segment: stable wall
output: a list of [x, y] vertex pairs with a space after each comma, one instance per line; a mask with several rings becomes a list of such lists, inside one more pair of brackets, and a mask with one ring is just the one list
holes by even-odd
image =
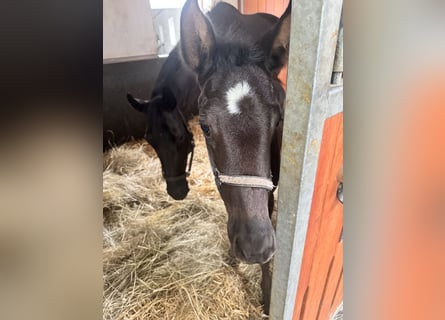
[[131, 2], [119, 0], [103, 0], [103, 57], [104, 61], [108, 61], [141, 57], [156, 56], [158, 52], [156, 35], [154, 31], [151, 8], [148, 0], [132, 0]]
[[[159, 72], [166, 58], [155, 58], [142, 60], [107, 64], [103, 64], [103, 119], [104, 145], [111, 140], [118, 144], [133, 137], [136, 139], [142, 139], [144, 135], [146, 120], [143, 114], [133, 109], [128, 102], [126, 98], [126, 93], [130, 92], [136, 97], [145, 99], [149, 99], [153, 87], [157, 78]], [[109, 132], [111, 129], [113, 133]]]

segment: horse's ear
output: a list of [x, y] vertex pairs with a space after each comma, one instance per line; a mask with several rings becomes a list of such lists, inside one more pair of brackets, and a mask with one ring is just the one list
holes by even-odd
[[198, 76], [203, 75], [208, 72], [211, 65], [213, 53], [215, 46], [215, 36], [210, 22], [200, 10], [197, 0], [187, 0], [181, 12], [180, 31], [181, 52], [184, 61]]
[[148, 108], [150, 104], [150, 100], [144, 100], [133, 97], [130, 93], [127, 93], [127, 99], [130, 104], [138, 111], [140, 112], [147, 113]]
[[278, 74], [284, 65], [286, 65], [288, 59], [291, 16], [291, 10], [292, 0], [289, 0], [288, 6], [281, 17], [269, 32], [266, 33], [260, 41], [260, 46], [266, 54], [266, 67], [271, 73]]

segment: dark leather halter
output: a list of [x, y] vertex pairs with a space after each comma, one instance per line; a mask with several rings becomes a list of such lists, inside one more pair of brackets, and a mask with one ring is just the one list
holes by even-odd
[[169, 182], [173, 182], [185, 179], [189, 176], [191, 171], [194, 153], [194, 149], [195, 145], [193, 135], [190, 127], [186, 119], [182, 113], [179, 108], [177, 108], [182, 120], [185, 127], [190, 134], [191, 136], [191, 144], [190, 159], [188, 159], [188, 167], [186, 171], [182, 174], [177, 176], [171, 177], [167, 177], [163, 171], [163, 176], [166, 181]]

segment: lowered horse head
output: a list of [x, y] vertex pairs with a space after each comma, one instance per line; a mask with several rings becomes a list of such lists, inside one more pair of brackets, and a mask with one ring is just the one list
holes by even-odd
[[190, 172], [193, 159], [194, 143], [193, 136], [187, 122], [192, 115], [197, 114], [197, 101], [199, 93], [199, 88], [194, 75], [183, 63], [178, 53], [177, 46], [168, 56], [161, 69], [152, 92], [150, 101], [134, 98], [131, 94], [127, 94], [127, 100], [137, 110], [145, 114], [147, 119], [146, 126], [145, 139], [155, 150], [161, 162], [163, 176], [166, 181], [168, 194], [178, 201], [185, 198], [189, 190], [187, 178]]
[[[146, 114], [147, 118], [147, 123], [145, 137], [147, 141], [155, 150], [161, 162], [163, 176], [166, 181], [168, 194], [177, 200], [181, 200], [185, 198], [189, 190], [188, 184], [186, 179], [189, 174], [191, 167], [194, 145], [193, 136], [188, 126], [186, 119], [176, 105], [175, 97], [167, 89], [163, 92], [154, 95], [151, 100], [143, 100], [135, 98], [130, 94], [127, 94], [127, 99], [134, 108]], [[187, 169], [188, 155], [191, 154], [188, 170]]]
[[231, 245], [231, 249], [235, 256], [248, 263], [266, 263], [271, 259], [275, 251], [275, 236], [270, 216], [273, 205], [273, 191], [278, 181], [282, 129], [283, 107], [285, 94], [277, 75], [286, 62], [290, 27], [290, 6], [278, 21], [265, 30], [246, 30], [243, 24], [243, 15], [237, 13], [229, 28], [218, 30], [200, 10], [196, 0], [187, 0], [181, 15], [181, 57], [196, 75], [201, 91], [198, 103], [201, 128], [205, 136], [208, 153], [218, 188], [228, 213], [228, 234]]

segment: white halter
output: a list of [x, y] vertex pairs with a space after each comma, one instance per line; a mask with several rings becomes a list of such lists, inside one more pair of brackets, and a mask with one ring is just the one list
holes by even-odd
[[262, 188], [270, 191], [274, 190], [275, 187], [271, 179], [257, 176], [241, 175], [229, 175], [221, 174], [218, 169], [214, 168], [214, 172], [216, 183], [219, 187], [224, 184], [241, 187]]

